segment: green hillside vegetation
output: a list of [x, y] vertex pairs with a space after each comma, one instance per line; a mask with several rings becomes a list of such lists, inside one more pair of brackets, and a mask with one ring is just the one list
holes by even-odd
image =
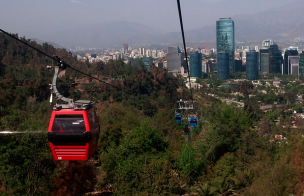
[[[33, 41], [22, 38], [26, 42], [48, 54], [56, 55], [75, 68], [104, 79], [119, 88], [132, 92], [132, 95], [91, 79], [67, 69], [63, 77], [59, 78], [58, 85], [59, 90], [64, 96], [76, 99], [90, 99], [94, 100], [101, 127], [97, 160], [88, 162], [68, 161], [55, 162], [49, 148], [47, 138], [47, 128], [52, 109], [49, 103], [50, 92], [49, 88], [53, 75], [53, 70], [47, 70], [46, 66], [54, 63], [42, 55], [6, 36], [0, 33], [0, 129], [13, 131], [17, 134], [0, 135], [0, 195], [82, 195], [94, 191], [116, 195], [178, 195], [182, 194], [199, 195], [303, 195], [304, 156], [303, 123], [297, 129], [283, 128], [283, 123], [290, 121], [290, 114], [282, 109], [264, 113], [249, 103], [242, 109], [233, 104], [229, 105], [205, 94], [203, 89], [194, 92], [198, 111], [201, 115], [197, 127], [191, 132], [190, 142], [186, 142], [182, 124], [175, 123], [174, 116], [175, 104], [180, 98], [189, 99], [189, 90], [182, 86], [180, 81], [163, 70], [153, 67], [150, 72], [146, 71], [140, 61], [136, 61], [132, 66], [119, 61], [110, 61], [106, 63], [96, 63], [80, 62], [66, 50], [54, 48], [47, 44], [39, 45]], [[275, 133], [287, 138], [279, 141], [274, 140]], [[276, 125], [274, 120], [281, 116], [280, 124]]]

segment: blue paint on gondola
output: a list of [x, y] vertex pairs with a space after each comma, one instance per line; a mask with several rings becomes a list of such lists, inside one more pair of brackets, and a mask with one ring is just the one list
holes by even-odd
[[175, 122], [181, 122], [182, 116], [181, 114], [175, 114]]
[[193, 116], [194, 117], [190, 117], [190, 125], [196, 128], [197, 126], [197, 120], [198, 122], [197, 117]]

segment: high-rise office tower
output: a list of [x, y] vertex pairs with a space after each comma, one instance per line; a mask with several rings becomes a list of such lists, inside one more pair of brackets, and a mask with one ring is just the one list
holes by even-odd
[[264, 40], [262, 43], [262, 47], [260, 50], [260, 65], [259, 69], [261, 72], [268, 73], [282, 73], [282, 64], [283, 62], [282, 53], [279, 49], [277, 44], [274, 41], [270, 40]]
[[180, 50], [179, 47], [177, 47], [171, 46], [173, 47], [168, 47], [167, 60], [167, 67], [168, 71], [177, 70], [175, 69], [180, 69], [182, 65], [183, 55], [182, 55]]
[[213, 64], [211, 60], [208, 60], [206, 64], [207, 68], [206, 66], [206, 73], [209, 73], [213, 71]]
[[254, 80], [258, 79], [258, 52], [253, 51], [251, 52], [246, 52], [246, 75], [248, 80]]
[[271, 40], [263, 40], [261, 49], [260, 50], [260, 63], [259, 70], [264, 73], [271, 73], [271, 71], [269, 63], [269, 49], [271, 45], [273, 45], [274, 42]]
[[207, 67], [207, 63], [205, 62], [203, 62], [202, 65], [202, 70], [204, 73], [208, 73]]
[[[221, 18], [217, 21], [216, 22], [216, 37], [217, 49], [217, 53], [224, 52], [229, 53], [229, 68], [231, 72], [234, 72], [235, 70], [234, 58], [235, 44], [234, 22], [231, 18]], [[218, 54], [217, 57], [219, 57]]]
[[283, 58], [281, 50], [279, 50], [278, 45], [274, 43], [272, 44], [274, 45], [270, 45], [269, 52], [269, 65], [270, 73], [282, 73], [282, 70]]
[[289, 57], [290, 70], [290, 74], [296, 76], [300, 75], [299, 74], [299, 56], [289, 56], [288, 59]]
[[229, 77], [229, 68], [230, 58], [230, 54], [227, 52], [219, 52], [218, 54], [217, 52], [218, 62], [218, 69], [217, 71], [218, 79], [228, 79]]
[[190, 56], [190, 77], [193, 77], [202, 78], [202, 55], [203, 54], [195, 52], [197, 53], [191, 53]]
[[273, 41], [271, 40], [263, 40], [261, 49], [260, 50], [260, 65], [259, 70], [264, 73], [269, 73], [271, 72], [269, 64], [269, 49], [272, 44], [273, 46]]
[[235, 60], [235, 72], [242, 72], [242, 60]]
[[289, 74], [287, 75], [291, 74], [291, 66], [289, 58], [290, 59], [289, 57], [294, 56], [298, 56], [298, 51], [296, 50], [286, 50], [284, 56], [283, 74]]
[[264, 73], [270, 73], [269, 64], [269, 48], [261, 48], [260, 51], [260, 71]]
[[300, 75], [304, 76], [304, 54], [303, 51], [300, 55], [299, 64], [299, 75]]

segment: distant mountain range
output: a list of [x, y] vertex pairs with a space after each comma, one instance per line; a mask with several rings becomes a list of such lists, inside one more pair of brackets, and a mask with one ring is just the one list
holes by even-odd
[[[58, 43], [52, 42], [47, 42], [50, 46], [51, 45], [56, 48], [65, 48], [63, 46], [56, 44]], [[46, 41], [45, 41], [38, 39], [34, 38], [30, 38], [30, 40], [34, 41], [41, 45], [46, 42]]]
[[[304, 14], [304, 0], [298, 0], [284, 6], [277, 8], [253, 14], [239, 15], [234, 16], [230, 17], [234, 20], [235, 26], [235, 39], [238, 41], [245, 41], [252, 40], [250, 41], [262, 40], [270, 38], [274, 40], [288, 39], [292, 39], [298, 37], [304, 37], [304, 20], [303, 22]], [[187, 37], [187, 41], [216, 41], [216, 37], [215, 35], [216, 31], [215, 20], [214, 25], [201, 27], [201, 28], [189, 31], [185, 33]]]
[[304, 20], [303, 22], [304, 14], [304, 0], [298, 0], [284, 6], [277, 8], [254, 14], [250, 15], [243, 15], [234, 17], [236, 29], [236, 39], [241, 41], [251, 39], [264, 39], [268, 38], [277, 39], [292, 39], [298, 37], [304, 37]]
[[[75, 48], [76, 46], [101, 48], [114, 47], [121, 47], [125, 43], [132, 45], [159, 44], [174, 44], [182, 42], [181, 32], [161, 33], [156, 29], [152, 29], [146, 25], [124, 21], [104, 24], [97, 23], [93, 25], [81, 25], [77, 28], [72, 29], [67, 27], [62, 29], [62, 32], [54, 33], [53, 41], [67, 48]], [[231, 16], [235, 23], [235, 37], [237, 41], [255, 41], [270, 38], [274, 40], [291, 39], [298, 37], [304, 37], [304, 21], [302, 20], [304, 17], [304, 0], [296, 0], [288, 5], [253, 14]], [[185, 32], [186, 40], [188, 42], [205, 41], [209, 42], [215, 41], [215, 20], [214, 25], [206, 26], [191, 30]], [[55, 37], [57, 34], [65, 35], [68, 33], [69, 36]]]
[[[151, 38], [158, 36], [157, 30], [151, 28], [145, 25], [137, 23], [122, 21], [118, 22], [106, 23], [97, 23], [93, 25], [80, 25], [76, 28], [69, 28], [65, 27], [55, 33], [52, 39], [59, 43], [63, 46], [69, 48], [74, 48], [78, 46], [89, 48], [105, 48], [109, 47], [113, 48], [117, 47], [121, 48], [124, 43], [131, 44], [141, 43], [142, 44], [149, 44], [154, 42], [150, 42]], [[59, 34], [60, 35], [68, 35], [68, 37], [64, 36], [60, 37], [54, 37]]]

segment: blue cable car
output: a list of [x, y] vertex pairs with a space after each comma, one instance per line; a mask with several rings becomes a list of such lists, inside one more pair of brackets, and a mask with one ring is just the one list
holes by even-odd
[[182, 115], [178, 113], [176, 114], [175, 115], [175, 122], [181, 122], [182, 116]]
[[192, 116], [191, 118], [190, 116], [190, 125], [194, 127], [195, 129], [197, 126], [197, 117], [196, 116]]

